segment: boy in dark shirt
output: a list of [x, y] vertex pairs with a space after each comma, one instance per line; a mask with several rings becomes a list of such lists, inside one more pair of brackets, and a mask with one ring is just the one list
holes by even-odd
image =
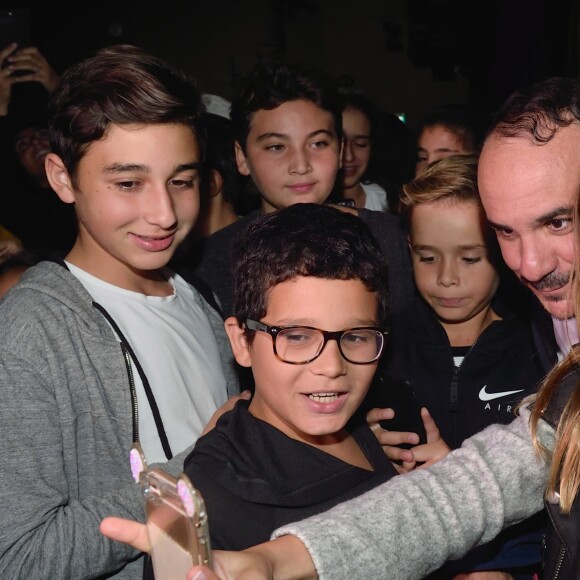
[[[233, 100], [230, 113], [234, 130], [236, 158], [239, 172], [251, 178], [261, 197], [261, 207], [231, 225], [220, 230], [207, 238], [193, 249], [193, 254], [183, 258], [212, 289], [218, 295], [225, 317], [232, 314], [233, 297], [231, 252], [233, 248], [247, 226], [261, 214], [275, 211], [297, 203], [330, 203], [338, 201], [342, 197], [334, 192], [341, 163], [342, 141], [342, 103], [335, 85], [320, 72], [286, 64], [259, 64], [242, 81], [238, 96]], [[377, 212], [361, 208], [355, 212], [366, 222], [385, 256], [390, 273], [389, 284], [390, 313], [399, 311], [415, 293], [410, 258], [405, 235], [398, 217], [384, 212]]]

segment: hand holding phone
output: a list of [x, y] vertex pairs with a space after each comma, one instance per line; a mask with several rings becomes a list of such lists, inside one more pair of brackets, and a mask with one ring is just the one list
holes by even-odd
[[200, 564], [212, 569], [211, 550], [207, 514], [202, 496], [195, 488], [187, 476], [183, 474], [176, 478], [159, 468], [148, 468], [140, 444], [134, 444], [130, 456], [132, 473], [135, 480], [141, 487], [144, 495], [149, 539], [151, 547], [151, 556], [156, 580], [183, 580], [192, 566]]

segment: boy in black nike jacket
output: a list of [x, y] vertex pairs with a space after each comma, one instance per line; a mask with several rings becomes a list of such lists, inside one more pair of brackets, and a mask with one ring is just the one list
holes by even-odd
[[[536, 391], [543, 374], [532, 340], [529, 322], [517, 312], [513, 293], [505, 293], [506, 286], [500, 286], [501, 258], [493, 231], [487, 226], [477, 187], [477, 156], [456, 155], [432, 163], [424, 173], [403, 186], [402, 201], [403, 212], [407, 220], [415, 281], [421, 296], [411, 308], [393, 318], [390, 340], [381, 364], [386, 384], [393, 378], [407, 380], [419, 406], [426, 407], [437, 425], [444, 440], [453, 448], [459, 447], [464, 440], [492, 423], [507, 423], [515, 418], [514, 409], [523, 397]], [[543, 516], [507, 530], [494, 541], [473, 551], [463, 559], [449, 563], [431, 577], [450, 579], [457, 574], [480, 570], [504, 571], [517, 578], [529, 578], [541, 568], [540, 533]], [[381, 407], [381, 392], [375, 392], [376, 401]]]

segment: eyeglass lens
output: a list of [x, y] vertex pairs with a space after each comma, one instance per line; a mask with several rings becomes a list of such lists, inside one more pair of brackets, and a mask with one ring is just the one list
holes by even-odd
[[[323, 349], [325, 338], [321, 331], [314, 329], [297, 327], [299, 328], [282, 329], [276, 336], [276, 348], [278, 356], [286, 361], [298, 363], [308, 361], [317, 357]], [[340, 338], [339, 349], [346, 360], [356, 363], [367, 363], [376, 359], [381, 351], [383, 343], [383, 334], [373, 329], [356, 329], [344, 332]]]

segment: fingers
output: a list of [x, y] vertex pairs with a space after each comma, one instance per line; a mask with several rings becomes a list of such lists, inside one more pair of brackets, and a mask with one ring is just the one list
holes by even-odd
[[436, 441], [440, 439], [440, 432], [434, 420], [426, 407], [421, 407], [421, 415], [427, 438], [427, 442], [432, 442]]
[[5, 261], [12, 256], [13, 256], [20, 252], [22, 249], [21, 245], [15, 240], [6, 240], [0, 243], [0, 260]]
[[372, 428], [376, 427], [380, 428], [379, 421], [392, 419], [395, 415], [393, 409], [387, 408], [373, 408], [368, 412], [366, 416], [366, 420], [370, 427]]
[[59, 79], [58, 74], [54, 71], [49, 63], [36, 47], [25, 47], [18, 50], [7, 57], [8, 68], [12, 73], [16, 72], [20, 74], [13, 75], [15, 83], [24, 82], [36, 81], [42, 84], [49, 92], [55, 87]]
[[416, 445], [419, 441], [419, 437], [417, 433], [407, 432], [391, 431], [383, 427], [379, 421], [385, 421], [388, 425], [388, 420], [393, 419], [395, 414], [392, 408], [374, 408], [367, 413], [366, 418], [368, 424], [381, 444], [391, 446], [403, 444], [407, 444]]
[[382, 446], [397, 446], [402, 444], [417, 445], [420, 440], [419, 435], [415, 433], [409, 432], [390, 431], [382, 428], [376, 428], [372, 430]]
[[427, 467], [443, 459], [451, 450], [442, 438], [438, 441], [433, 443], [429, 443], [421, 446], [415, 447], [413, 451], [415, 458], [418, 462], [422, 462], [421, 467]]
[[132, 546], [140, 551], [148, 552], [150, 548], [148, 535], [146, 525], [135, 521], [114, 517], [107, 517], [102, 520], [99, 529], [102, 534], [112, 540], [124, 543]]
[[1, 50], [0, 51], [0, 63], [17, 48], [17, 44], [15, 43], [11, 43], [6, 46]]

